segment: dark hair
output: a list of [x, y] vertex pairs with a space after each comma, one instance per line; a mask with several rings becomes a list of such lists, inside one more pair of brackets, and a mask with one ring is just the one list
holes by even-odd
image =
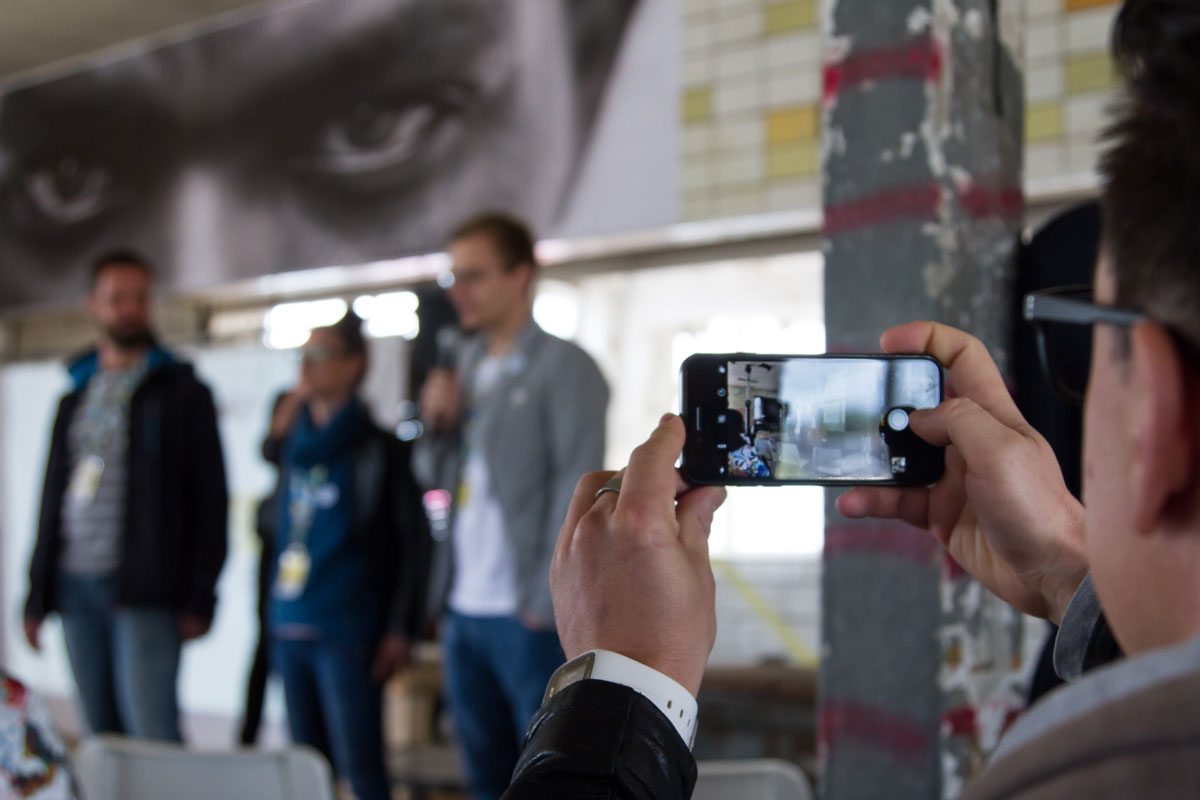
[[105, 253], [93, 261], [91, 276], [91, 285], [94, 290], [101, 275], [107, 270], [114, 267], [133, 267], [140, 270], [149, 278], [153, 278], [154, 271], [149, 261], [139, 253], [131, 250], [113, 250]]
[[1127, 0], [1118, 16], [1113, 35], [1114, 60], [1127, 83], [1126, 94], [1117, 109], [1117, 119], [1105, 134], [1110, 146], [1100, 162], [1105, 184], [1102, 201], [1104, 248], [1116, 280], [1118, 304], [1144, 311], [1169, 328], [1185, 353], [1194, 360], [1200, 357], [1200, 4], [1194, 0]]
[[499, 254], [507, 271], [512, 271], [524, 263], [536, 268], [535, 241], [531, 230], [525, 223], [513, 216], [498, 212], [487, 212], [471, 218], [456, 227], [447, 240], [448, 244], [470, 236], [481, 235], [489, 237]]
[[363, 320], [352, 310], [348, 310], [342, 318], [334, 324], [315, 329], [329, 331], [336, 338], [343, 355], [350, 357], [359, 356], [363, 361], [363, 367], [357, 381], [360, 385], [365, 378], [368, 364], [368, 348], [366, 339], [363, 329]]
[[367, 345], [365, 335], [363, 331], [363, 319], [352, 310], [348, 310], [342, 319], [327, 328], [338, 338], [339, 344], [347, 355], [365, 355], [367, 351]]

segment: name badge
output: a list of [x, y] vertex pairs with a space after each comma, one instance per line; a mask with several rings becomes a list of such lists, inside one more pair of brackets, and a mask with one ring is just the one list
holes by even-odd
[[311, 567], [311, 557], [305, 546], [300, 543], [292, 543], [280, 555], [274, 593], [279, 597], [286, 600], [292, 600], [301, 596], [306, 586]]
[[77, 464], [72, 474], [69, 485], [68, 492], [71, 502], [76, 505], [83, 506], [89, 505], [95, 498], [105, 466], [104, 460], [98, 456], [91, 455], [84, 458]]

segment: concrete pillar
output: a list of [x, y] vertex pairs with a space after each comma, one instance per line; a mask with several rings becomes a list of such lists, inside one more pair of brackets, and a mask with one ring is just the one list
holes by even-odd
[[[935, 319], [970, 329], [986, 341], [1005, 367], [1015, 306], [1011, 291], [1021, 216], [1022, 82], [1013, 44], [1019, 33], [1019, 4], [993, 0], [827, 0], [824, 134], [825, 288], [827, 339], [830, 351], [876, 351], [878, 334], [891, 325], [917, 318]], [[823, 577], [823, 640], [819, 712], [822, 797], [850, 800], [956, 797], [965, 779], [982, 765], [1004, 726], [1021, 704], [1019, 617], [951, 564], [933, 537], [902, 525], [853, 523], [837, 516], [829, 490]]]

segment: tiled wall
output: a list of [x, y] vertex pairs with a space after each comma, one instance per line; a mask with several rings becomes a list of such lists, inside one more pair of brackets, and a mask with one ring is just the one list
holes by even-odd
[[682, 87], [683, 210], [686, 219], [693, 220], [817, 206], [819, 202], [820, 54], [820, 10], [817, 0], [684, 0]]
[[[825, 0], [683, 0], [682, 95], [682, 207], [686, 220], [695, 220], [818, 207], [820, 202], [821, 17]], [[1099, 151], [1096, 141], [1115, 82], [1106, 43], [1118, 0], [1012, 0], [1023, 3], [1026, 42], [1027, 140], [1027, 175], [1039, 178], [1029, 186], [1034, 193], [1055, 179], [1085, 174], [1093, 169]]]
[[[1026, 84], [1027, 115], [1026, 122], [1026, 176], [1061, 176], [1085, 173], [1094, 168], [1099, 153], [1098, 134], [1103, 128], [1117, 82], [1108, 48], [1111, 25], [1119, 3], [1115, 0], [1025, 0]], [[1036, 190], [1036, 180], [1030, 188]]]

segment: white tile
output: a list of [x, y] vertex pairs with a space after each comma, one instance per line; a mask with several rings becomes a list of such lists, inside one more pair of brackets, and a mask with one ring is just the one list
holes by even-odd
[[710, 186], [713, 180], [713, 173], [712, 166], [708, 159], [687, 159], [683, 165], [682, 172], [682, 186], [685, 192], [693, 190], [704, 189]]
[[760, 69], [763, 56], [762, 50], [758, 43], [751, 43], [730, 46], [716, 56], [716, 78], [723, 81], [756, 75]]
[[821, 97], [821, 76], [818, 71], [801, 70], [793, 73], [771, 78], [766, 85], [766, 103], [770, 108], [790, 105], [816, 103]]
[[715, 4], [718, 18], [723, 19], [728, 19], [744, 15], [748, 13], [757, 13], [761, 14], [762, 4], [761, 0], [715, 0]]
[[713, 80], [713, 60], [707, 54], [701, 57], [686, 58], [683, 63], [683, 83], [685, 87], [692, 87], [709, 83]]
[[763, 210], [762, 205], [762, 197], [760, 193], [733, 191], [728, 191], [717, 194], [715, 206], [717, 217], [728, 217], [748, 215], [759, 213]]
[[1062, 45], [1061, 26], [1057, 24], [1032, 25], [1027, 31], [1025, 42], [1025, 55], [1028, 62], [1032, 64], [1045, 59], [1060, 56], [1063, 50]]
[[1109, 95], [1102, 93], [1069, 97], [1065, 102], [1065, 129], [1068, 135], [1074, 138], [1082, 138], [1097, 135], [1110, 121], [1109, 109], [1114, 99]]
[[714, 112], [719, 117], [726, 117], [730, 115], [761, 108], [764, 94], [757, 81], [753, 80], [743, 80], [735, 83], [718, 85], [714, 93]]
[[763, 24], [761, 11], [742, 15], [734, 18], [721, 21], [714, 31], [714, 42], [719, 45], [723, 45], [758, 37], [762, 32]]
[[750, 151], [761, 154], [765, 136], [761, 118], [756, 116], [742, 116], [732, 119], [718, 121], [715, 125], [713, 140], [714, 149], [722, 152], [741, 151]]
[[1032, 20], [1044, 17], [1061, 15], [1062, 11], [1062, 0], [1026, 0], [1025, 7], [1025, 11], [1026, 19]]
[[714, 147], [714, 125], [710, 123], [700, 123], [683, 126], [681, 138], [682, 153], [686, 156], [704, 155]]
[[1070, 141], [1067, 147], [1068, 168], [1071, 174], [1083, 174], [1095, 171], [1105, 146], [1095, 139], [1084, 138]]
[[1075, 53], [1108, 50], [1111, 30], [1117, 6], [1109, 6], [1090, 11], [1067, 14], [1066, 31], [1066, 46], [1069, 53]]
[[762, 154], [754, 154], [722, 159], [718, 161], [716, 171], [716, 181], [718, 185], [734, 185], [760, 182], [764, 171]]
[[1057, 62], [1046, 66], [1030, 68], [1025, 72], [1026, 94], [1026, 99], [1029, 103], [1060, 99], [1065, 95], [1064, 76], [1064, 70], [1061, 64]]
[[1068, 173], [1069, 169], [1066, 144], [1057, 142], [1031, 144], [1026, 147], [1024, 173], [1027, 179], [1041, 179], [1060, 176]]
[[707, 22], [700, 24], [690, 24], [685, 26], [683, 32], [683, 48], [685, 52], [691, 52], [702, 51], [710, 47], [713, 43], [713, 32], [716, 27], [715, 23]]
[[821, 69], [821, 36], [819, 32], [805, 30], [797, 32], [773, 36], [766, 43], [766, 63], [769, 70], [777, 70], [804, 65], [818, 73]]
[[690, 221], [703, 220], [709, 218], [709, 206], [706, 198], [702, 197], [690, 199], [685, 198], [683, 205], [683, 217], [685, 221]]

